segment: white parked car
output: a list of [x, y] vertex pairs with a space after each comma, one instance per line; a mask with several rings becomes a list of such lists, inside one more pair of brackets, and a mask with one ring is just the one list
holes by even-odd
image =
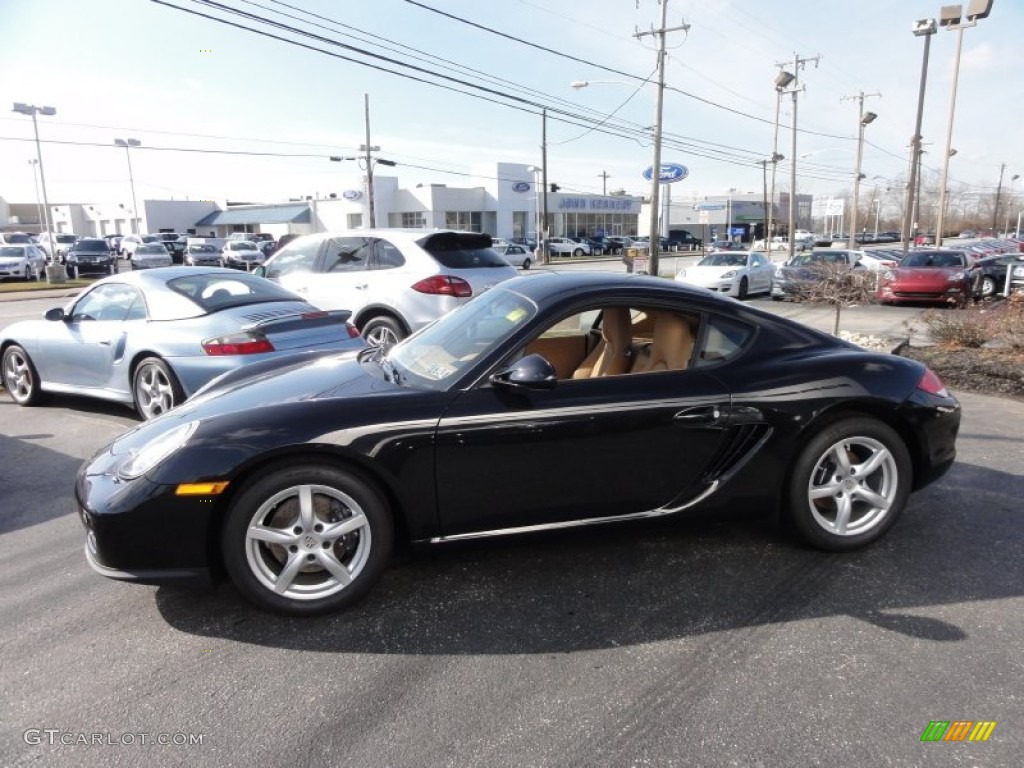
[[589, 244], [584, 242], [577, 242], [569, 238], [561, 237], [553, 237], [548, 239], [549, 253], [553, 255], [569, 255], [576, 256], [591, 255], [592, 250]]
[[159, 238], [154, 235], [143, 235], [131, 234], [122, 236], [119, 246], [119, 253], [124, 258], [130, 260], [140, 245], [160, 242]]
[[514, 266], [520, 267], [525, 270], [529, 269], [533, 261], [533, 255], [525, 246], [518, 244], [510, 244], [501, 245], [496, 243], [493, 247], [495, 251], [501, 255], [507, 261]]
[[775, 268], [767, 253], [759, 251], [722, 251], [707, 255], [695, 266], [682, 269], [677, 273], [675, 280], [682, 283], [687, 283], [742, 299], [751, 294], [770, 292]]
[[497, 284], [516, 275], [516, 269], [493, 249], [490, 235], [452, 230], [406, 229], [360, 229], [299, 237], [275, 253], [257, 273], [276, 281], [323, 310], [346, 309], [352, 312], [351, 321], [371, 345], [388, 347]]
[[21, 278], [25, 280], [41, 280], [45, 274], [45, 270], [47, 262], [46, 254], [33, 244], [2, 244], [0, 248], [0, 279], [7, 278]]
[[222, 249], [221, 258], [223, 266], [237, 269], [250, 270], [262, 264], [265, 260], [265, 255], [255, 242], [240, 240], [229, 240]]
[[131, 266], [132, 270], [172, 266], [173, 262], [171, 254], [161, 242], [152, 242], [139, 244], [135, 248], [131, 258]]
[[871, 271], [879, 272], [894, 268], [899, 264], [899, 259], [891, 258], [889, 253], [877, 253], [870, 251], [853, 251], [858, 257], [857, 265], [865, 268]]
[[72, 233], [57, 233], [43, 232], [39, 237], [37, 245], [47, 256], [53, 263], [62, 262], [71, 246], [79, 239], [79, 236]]

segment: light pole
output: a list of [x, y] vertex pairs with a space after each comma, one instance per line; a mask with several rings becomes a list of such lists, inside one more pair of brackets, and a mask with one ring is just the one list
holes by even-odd
[[[45, 183], [45, 176], [43, 167], [36, 115], [52, 116], [56, 114], [56, 108], [45, 106], [41, 107], [22, 103], [13, 103], [13, 111], [22, 114], [28, 115], [32, 117], [39, 169], [40, 180], [42, 188], [44, 207], [44, 217], [47, 232], [52, 234], [50, 211]], [[54, 247], [52, 257], [56, 263], [57, 254]]]
[[38, 163], [38, 159], [31, 159], [27, 161], [33, 168], [34, 181], [37, 205], [37, 225], [42, 232], [43, 220], [43, 214], [42, 205], [40, 198], [39, 182], [37, 169]]
[[774, 211], [776, 195], [776, 174], [778, 161], [784, 159], [783, 155], [778, 152], [779, 119], [782, 96], [785, 88], [795, 79], [795, 75], [783, 70], [779, 72], [774, 81], [776, 93], [776, 104], [773, 141], [771, 187], [770, 194], [772, 209], [769, 215], [769, 227], [770, 233], [773, 237], [775, 233]]
[[913, 28], [913, 35], [925, 38], [923, 52], [915, 128], [911, 141], [912, 147], [902, 230], [903, 250], [905, 254], [909, 249], [909, 240], [911, 235], [915, 202], [915, 191], [921, 151], [921, 130], [931, 37], [937, 32], [937, 24], [935, 19], [923, 19], [917, 21]]
[[1013, 184], [1020, 178], [1020, 174], [1014, 174], [1010, 180], [1010, 189], [1008, 195], [1010, 203], [1006, 209], [1006, 213], [1005, 222], [1003, 230], [1003, 234], [1008, 233], [1009, 229], [1009, 223], [1011, 212], [1012, 204], [1014, 201], [1014, 191]]
[[872, 112], [863, 112], [863, 92], [860, 97], [860, 115], [858, 129], [858, 138], [856, 162], [855, 166], [854, 185], [848, 248], [852, 250], [856, 247], [860, 182], [863, 177], [861, 170], [865, 127], [876, 119], [877, 115]]
[[946, 152], [944, 158], [940, 188], [936, 227], [935, 246], [941, 246], [943, 237], [945, 215], [946, 191], [953, 130], [963, 36], [964, 29], [976, 26], [977, 20], [986, 18], [990, 13], [993, 0], [970, 0], [966, 16], [968, 20], [966, 24], [961, 23], [962, 5], [943, 6], [940, 10], [940, 25], [951, 31], [958, 31], [946, 140]]
[[136, 195], [134, 185], [133, 174], [130, 159], [130, 148], [141, 146], [141, 141], [131, 138], [125, 139], [115, 138], [114, 145], [125, 148], [128, 168], [132, 200], [132, 234], [139, 234], [139, 219]]

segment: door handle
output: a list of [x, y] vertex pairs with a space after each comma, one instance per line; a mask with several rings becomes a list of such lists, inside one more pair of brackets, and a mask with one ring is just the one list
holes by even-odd
[[298, 286], [300, 287], [295, 287], [294, 290], [298, 293], [308, 293], [308, 288], [305, 286]]
[[357, 285], [356, 284], [355, 289], [360, 290], [364, 290], [368, 288], [368, 284], [363, 284]]
[[722, 414], [720, 406], [715, 405], [713, 406], [697, 406], [685, 409], [675, 414], [673, 418], [674, 422], [685, 424], [708, 424], [717, 422], [721, 417]]
[[111, 346], [112, 344], [112, 340], [101, 340], [100, 339], [99, 344], [105, 346]]

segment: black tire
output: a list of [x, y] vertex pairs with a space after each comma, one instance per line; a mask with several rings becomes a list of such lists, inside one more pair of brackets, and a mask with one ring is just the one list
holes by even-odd
[[577, 257], [585, 255], [585, 251], [581, 248], [577, 248], [573, 250], [572, 255]]
[[137, 412], [145, 421], [154, 418], [172, 409], [185, 399], [181, 385], [168, 364], [160, 358], [149, 357], [139, 361], [132, 378], [133, 401]]
[[365, 322], [360, 330], [365, 340], [372, 346], [381, 346], [387, 349], [405, 338], [407, 334], [401, 324], [395, 318], [385, 315], [378, 315]]
[[901, 437], [886, 424], [867, 417], [850, 417], [832, 423], [813, 436], [803, 449], [794, 465], [788, 482], [786, 506], [789, 519], [801, 539], [814, 547], [829, 551], [850, 551], [867, 545], [882, 537], [896, 521], [906, 504], [912, 484], [912, 469], [909, 453]]
[[[393, 517], [381, 493], [355, 472], [328, 465], [293, 464], [252, 479], [232, 502], [224, 524], [221, 542], [224, 565], [233, 583], [246, 598], [263, 610], [286, 615], [311, 616], [343, 609], [365, 595], [373, 586], [390, 559], [394, 535]], [[308, 490], [310, 504], [303, 510], [302, 498]]]
[[980, 298], [989, 298], [995, 295], [998, 291], [994, 277], [988, 275], [984, 275], [981, 280], [980, 287]]
[[529, 270], [531, 265], [531, 259], [527, 258], [523, 261], [522, 268], [524, 270]]
[[740, 282], [738, 290], [738, 297], [740, 300], [744, 300], [748, 298], [749, 283], [746, 277], [742, 277]]
[[29, 355], [21, 346], [15, 344], [8, 347], [0, 360], [4, 387], [16, 404], [27, 407], [37, 405], [42, 399], [42, 394], [39, 376]]

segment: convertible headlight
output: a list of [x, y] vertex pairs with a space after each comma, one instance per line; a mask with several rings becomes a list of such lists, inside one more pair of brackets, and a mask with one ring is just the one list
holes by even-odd
[[725, 279], [732, 278], [736, 276], [737, 272], [736, 270], [731, 270], [721, 275], [721, 279]]
[[962, 272], [956, 272], [948, 275], [947, 280], [950, 282], [959, 282], [965, 280], [966, 274]]
[[118, 470], [118, 476], [124, 479], [134, 479], [148, 472], [186, 443], [197, 429], [199, 421], [191, 421], [170, 430], [143, 446], [128, 457]]

